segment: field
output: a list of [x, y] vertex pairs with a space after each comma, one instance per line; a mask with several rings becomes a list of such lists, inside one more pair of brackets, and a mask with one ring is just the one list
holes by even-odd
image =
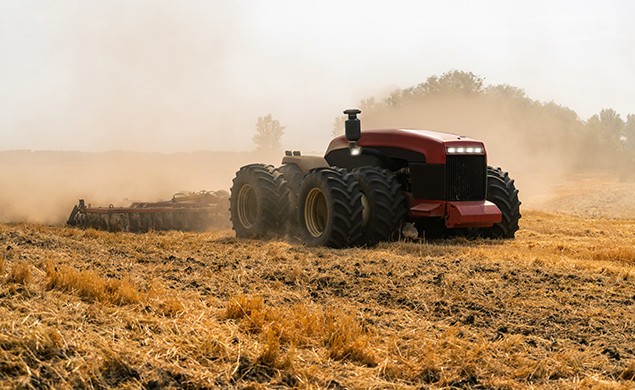
[[635, 220], [592, 219], [556, 213], [525, 211], [516, 241], [456, 240], [433, 242], [395, 242], [372, 249], [329, 250], [276, 241], [237, 240], [231, 231], [202, 233], [158, 232], [141, 235], [28, 224], [0, 224], [0, 385], [4, 387], [54, 388], [101, 387], [148, 388], [287, 387], [314, 388], [418, 388], [422, 387], [491, 388], [634, 388], [635, 380]]
[[[203, 233], [155, 232], [147, 234], [111, 233], [62, 227], [62, 222], [78, 197], [108, 202], [124, 194], [132, 199], [150, 199], [207, 181], [209, 166], [217, 166], [211, 189], [223, 188], [235, 171], [217, 163], [217, 157], [206, 154], [151, 156], [161, 168], [154, 171], [136, 161], [137, 155], [78, 155], [67, 172], [69, 186], [62, 188], [50, 174], [68, 155], [20, 152], [4, 156], [5, 207], [0, 212], [0, 221], [20, 219], [31, 223], [0, 223], [0, 388], [290, 388], [635, 388], [635, 197], [635, 182], [597, 173], [545, 181], [544, 174], [519, 178], [524, 205], [520, 231], [514, 241], [464, 240], [386, 243], [372, 249], [329, 250], [280, 241], [238, 240], [230, 230]], [[89, 184], [95, 169], [112, 157], [121, 162], [111, 171], [100, 171], [101, 187]], [[234, 165], [253, 156], [227, 155]], [[177, 174], [183, 166], [198, 166], [186, 176]], [[180, 180], [165, 184], [165, 173]], [[142, 171], [145, 183], [132, 184]]]

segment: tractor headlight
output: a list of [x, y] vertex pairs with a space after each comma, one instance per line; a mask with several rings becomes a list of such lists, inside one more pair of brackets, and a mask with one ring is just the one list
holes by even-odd
[[483, 154], [484, 152], [484, 148], [482, 147], [476, 147], [468, 146], [466, 147], [461, 146], [457, 147], [447, 147], [446, 150], [447, 154], [468, 154], [472, 155], [477, 154]]

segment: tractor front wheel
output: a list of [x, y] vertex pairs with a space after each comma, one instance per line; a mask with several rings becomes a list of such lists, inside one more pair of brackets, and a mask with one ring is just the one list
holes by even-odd
[[514, 184], [514, 180], [510, 178], [508, 173], [499, 168], [488, 167], [487, 168], [487, 200], [492, 202], [498, 206], [502, 213], [502, 221], [489, 228], [483, 228], [479, 229], [479, 235], [487, 238], [504, 239], [509, 239], [514, 238], [516, 232], [519, 228], [518, 222], [521, 217], [520, 210], [521, 203], [518, 197], [518, 191]]

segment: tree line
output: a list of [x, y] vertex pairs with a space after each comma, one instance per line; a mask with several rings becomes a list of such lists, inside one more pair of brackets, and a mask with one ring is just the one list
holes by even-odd
[[[402, 89], [396, 89], [386, 97], [379, 100], [374, 97], [362, 99], [357, 106], [362, 110], [363, 128], [418, 128], [459, 133], [483, 140], [492, 154], [524, 168], [533, 166], [585, 169], [617, 169], [629, 172], [635, 165], [635, 114], [629, 114], [624, 118], [612, 108], [606, 108], [586, 119], [582, 119], [573, 109], [551, 102], [543, 102], [529, 98], [523, 89], [506, 84], [486, 85], [485, 79], [470, 72], [453, 70], [440, 75], [432, 75], [420, 84]], [[258, 118], [253, 140], [259, 150], [276, 152], [281, 149], [281, 140], [285, 127], [269, 114]], [[340, 115], [335, 118], [332, 131], [334, 136], [343, 134], [344, 116]]]

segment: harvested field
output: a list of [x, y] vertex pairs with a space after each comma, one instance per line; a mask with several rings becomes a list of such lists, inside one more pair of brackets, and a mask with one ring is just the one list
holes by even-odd
[[230, 231], [204, 233], [158, 232], [144, 235], [25, 224], [0, 225], [0, 380], [3, 386], [41, 387], [208, 388], [226, 387], [409, 388], [432, 387], [485, 388], [635, 388], [635, 220], [584, 219], [580, 217], [526, 210], [516, 240], [506, 242], [454, 240], [431, 243], [397, 242], [371, 249], [329, 250], [273, 241], [237, 240]]
[[614, 174], [588, 173], [579, 173], [573, 175], [565, 180], [552, 182], [547, 184], [547, 188], [539, 195], [534, 193], [529, 200], [533, 207], [541, 210], [567, 213], [584, 217], [619, 219], [635, 219], [635, 180], [624, 175], [620, 176]]

